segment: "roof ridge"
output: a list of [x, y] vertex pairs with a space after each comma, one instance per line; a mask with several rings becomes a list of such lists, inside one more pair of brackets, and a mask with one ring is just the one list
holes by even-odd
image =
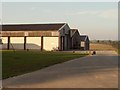
[[31, 24], [27, 23], [21, 24], [23, 23], [19, 24], [21, 23], [17, 24], [18, 23], [14, 24], [1, 24], [4, 25], [52, 25], [63, 24], [67, 24], [65, 23], [29, 23]]
[[34, 30], [32, 31], [39, 30], [37, 31], [42, 30], [60, 30], [58, 29], [62, 27], [66, 24], [63, 23], [59, 24], [55, 23], [57, 24], [16, 24], [6, 25], [2, 25], [2, 30], [5, 31], [9, 31], [9, 30], [13, 31], [16, 30], [14, 31], [20, 30], [18, 31], [22, 30], [26, 30], [24, 31], [29, 30], [27, 31], [32, 30]]

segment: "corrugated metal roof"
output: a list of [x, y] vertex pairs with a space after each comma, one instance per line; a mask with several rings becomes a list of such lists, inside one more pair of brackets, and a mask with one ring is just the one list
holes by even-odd
[[66, 23], [61, 23], [59, 24], [14, 24], [6, 25], [2, 25], [2, 31], [43, 31], [46, 30], [44, 31], [54, 30], [52, 31], [57, 30], [58, 30]]

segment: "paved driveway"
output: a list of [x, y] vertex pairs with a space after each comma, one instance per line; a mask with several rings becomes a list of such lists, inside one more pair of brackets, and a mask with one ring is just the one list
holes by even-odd
[[[93, 56], [89, 56], [77, 59], [72, 60], [64, 63], [55, 65], [47, 68], [30, 73], [15, 77], [7, 79], [3, 81], [3, 87], [16, 88], [14, 87], [21, 88], [117, 88], [118, 86], [118, 58], [116, 54], [112, 52], [113, 53], [103, 54], [103, 55], [99, 52], [96, 53], [99, 55]], [[105, 51], [104, 53], [106, 53]], [[107, 56], [108, 55], [110, 56]]]

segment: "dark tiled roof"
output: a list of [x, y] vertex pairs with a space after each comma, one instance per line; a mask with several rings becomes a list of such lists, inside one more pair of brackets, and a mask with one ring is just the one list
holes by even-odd
[[87, 38], [89, 37], [86, 35], [81, 35], [80, 37], [81, 41], [85, 41], [86, 37]]
[[2, 31], [43, 31], [46, 30], [44, 31], [54, 30], [52, 31], [57, 30], [58, 30], [66, 23], [61, 23], [59, 24], [14, 24], [6, 25], [2, 25]]

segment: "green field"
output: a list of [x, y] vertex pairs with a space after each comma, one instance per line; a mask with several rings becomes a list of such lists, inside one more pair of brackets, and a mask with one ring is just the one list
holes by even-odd
[[120, 56], [120, 50], [119, 48], [118, 53]]
[[3, 77], [2, 75], [3, 79], [11, 77], [18, 75], [19, 75], [30, 72], [41, 69], [42, 68], [49, 67], [47, 66], [53, 65], [59, 63], [60, 63], [73, 59], [85, 56], [88, 54], [73, 53], [57, 52], [48, 52], [32, 51], [15, 51], [17, 52], [9, 51], [2, 51], [2, 65], [3, 73], [2, 71]]

